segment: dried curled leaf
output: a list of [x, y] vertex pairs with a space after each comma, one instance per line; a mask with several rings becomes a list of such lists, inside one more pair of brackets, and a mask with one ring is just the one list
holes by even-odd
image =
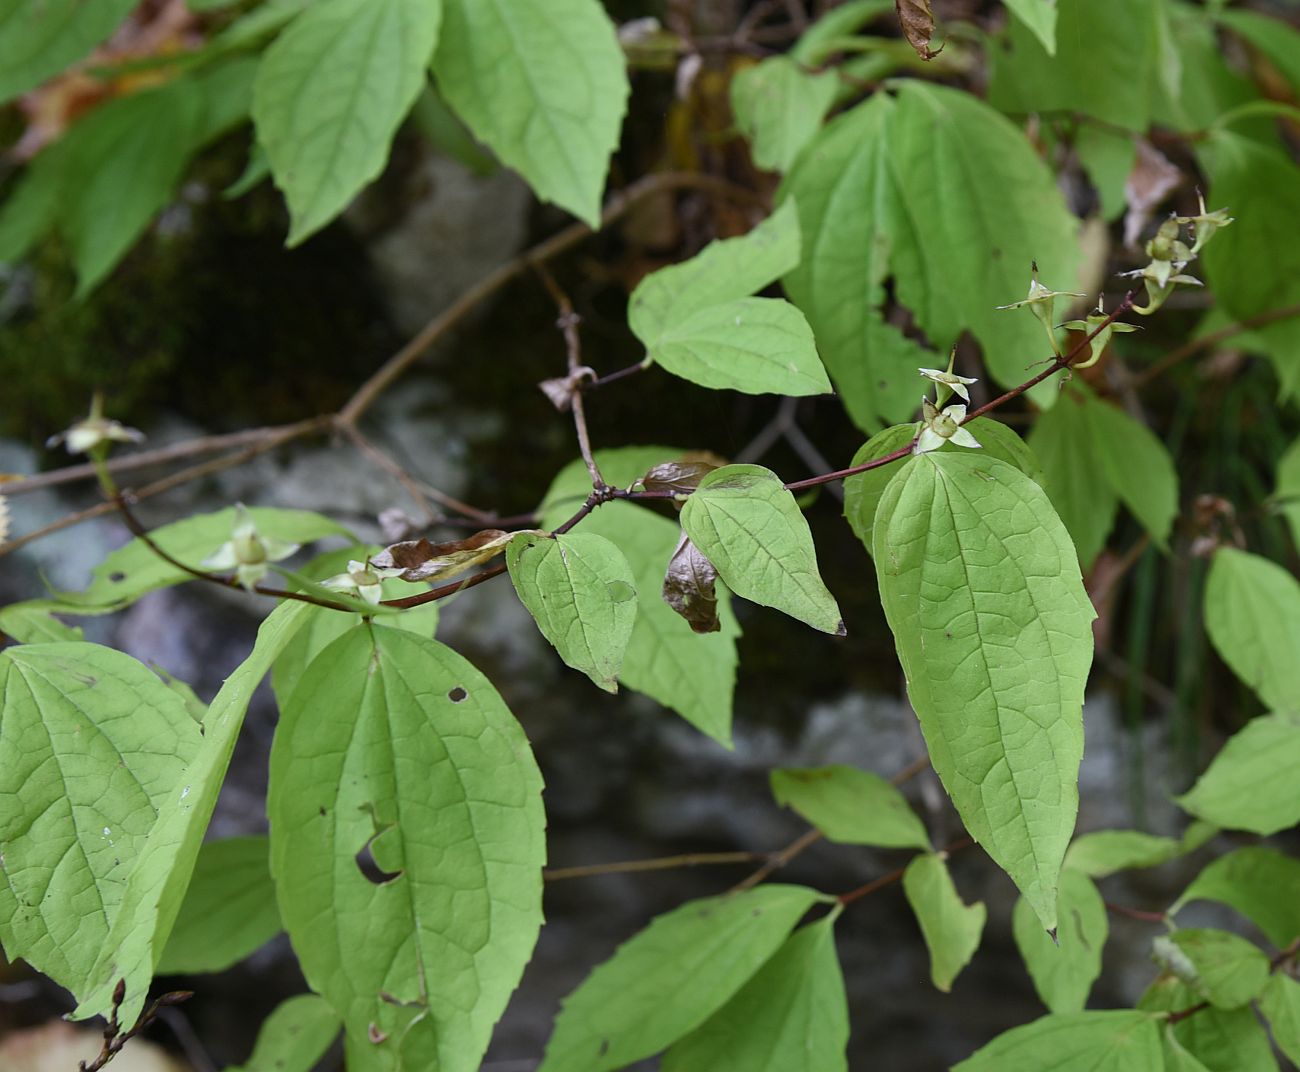
[[935, 23], [930, 0], [895, 0], [895, 6], [901, 28], [906, 39], [920, 57], [925, 60], [933, 59], [943, 49], [934, 50], [929, 47], [934, 34]]
[[695, 490], [706, 474], [727, 464], [725, 460], [709, 452], [690, 452], [678, 459], [653, 466], [639, 482], [648, 491], [688, 494]]
[[667, 604], [687, 621], [695, 633], [719, 632], [718, 602], [715, 587], [718, 574], [716, 568], [683, 531], [668, 564], [662, 589], [662, 597]]
[[409, 581], [425, 581], [446, 580], [501, 554], [517, 533], [488, 528], [462, 540], [434, 544], [424, 538], [393, 544], [371, 559], [371, 565], [380, 569], [401, 569], [400, 578]]
[[10, 518], [7, 498], [0, 494], [0, 544], [9, 538]]

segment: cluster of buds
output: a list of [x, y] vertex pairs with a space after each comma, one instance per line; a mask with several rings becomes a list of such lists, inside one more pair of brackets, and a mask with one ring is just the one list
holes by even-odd
[[[1199, 253], [1217, 231], [1233, 222], [1226, 210], [1206, 211], [1203, 196], [1196, 216], [1171, 216], [1162, 223], [1156, 234], [1144, 247], [1151, 260], [1145, 267], [1125, 274], [1132, 278], [1141, 278], [1146, 285], [1147, 301], [1146, 306], [1135, 306], [1134, 311], [1147, 316], [1159, 309], [1178, 286], [1202, 286], [1200, 280], [1184, 272], [1185, 268]], [[1189, 228], [1190, 246], [1184, 236], [1183, 227]]]
[[268, 573], [270, 564], [287, 558], [296, 552], [300, 545], [260, 534], [253, 519], [242, 503], [235, 506], [236, 516], [231, 538], [201, 563], [204, 568], [214, 570], [234, 570], [236, 578], [241, 585], [251, 591]]

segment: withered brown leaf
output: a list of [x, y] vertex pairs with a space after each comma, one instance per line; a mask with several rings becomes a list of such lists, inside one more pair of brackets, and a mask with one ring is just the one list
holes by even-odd
[[639, 482], [647, 491], [670, 492], [677, 494], [687, 494], [695, 490], [704, 476], [711, 471], [727, 464], [724, 459], [710, 452], [701, 451], [687, 453], [678, 459], [657, 464], [650, 469]]
[[511, 539], [520, 533], [493, 529], [479, 531], [466, 539], [435, 544], [424, 538], [393, 544], [371, 559], [371, 564], [381, 569], [401, 569], [400, 578], [409, 581], [428, 581], [448, 579], [491, 559], [503, 552]]
[[705, 555], [696, 548], [684, 531], [668, 564], [662, 589], [662, 597], [668, 605], [688, 622], [695, 633], [706, 633], [720, 631], [716, 590], [717, 570]]
[[904, 37], [922, 59], [929, 60], [937, 56], [942, 49], [934, 50], [929, 47], [935, 31], [935, 21], [929, 0], [895, 0], [896, 11]]

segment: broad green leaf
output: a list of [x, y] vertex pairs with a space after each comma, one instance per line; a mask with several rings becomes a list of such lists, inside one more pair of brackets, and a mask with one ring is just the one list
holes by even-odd
[[[876, 509], [883, 491], [897, 471], [900, 462], [856, 475], [845, 480], [844, 514], [855, 533], [870, 553]], [[1027, 444], [1010, 427], [988, 418], [977, 418], [965, 424], [981, 445], [983, 455], [998, 458], [1015, 466], [1041, 486], [1044, 480], [1036, 458]], [[916, 425], [895, 425], [875, 435], [853, 456], [850, 466], [856, 466], [891, 453], [908, 444], [916, 434]], [[975, 450], [946, 441], [938, 450], [952, 452], [969, 452]]]
[[1202, 997], [1218, 1008], [1233, 1009], [1246, 1005], [1260, 992], [1268, 978], [1270, 971], [1269, 960], [1259, 948], [1243, 938], [1222, 930], [1202, 928], [1176, 930], [1167, 938], [1158, 938], [1157, 942], [1169, 942], [1192, 965], [1193, 977], [1184, 980]]
[[143, 1007], [151, 976], [180, 910], [252, 693], [304, 619], [308, 604], [282, 604], [263, 622], [250, 656], [230, 675], [210, 705], [203, 726], [203, 739], [181, 782], [162, 801], [157, 820], [126, 878], [121, 905], [96, 960], [91, 979], [92, 989], [71, 1015], [75, 1018], [109, 1014], [114, 1005], [113, 994], [120, 980], [125, 982], [125, 998], [120, 1011], [121, 1022], [134, 1022]]
[[624, 944], [564, 1001], [539, 1072], [608, 1072], [652, 1055], [687, 1035], [723, 1007], [786, 941], [788, 933], [809, 908], [825, 898], [812, 889], [783, 885], [764, 885], [742, 893], [693, 901], [655, 919], [647, 928]]
[[1114, 492], [1147, 531], [1158, 548], [1168, 551], [1168, 537], [1178, 510], [1178, 476], [1169, 453], [1157, 437], [1144, 425], [1130, 417], [1120, 409], [1088, 396], [1083, 410], [1092, 435], [1093, 450], [1089, 456], [1099, 458], [1107, 480]]
[[[632, 567], [638, 594], [638, 613], [619, 677], [622, 685], [648, 695], [671, 709], [724, 746], [731, 747], [732, 698], [737, 667], [736, 640], [740, 631], [725, 591], [719, 588], [720, 631], [700, 635], [659, 596], [665, 568], [677, 544], [681, 530], [673, 522], [638, 505], [614, 502], [601, 507], [583, 521], [581, 531], [604, 536], [620, 549]], [[605, 478], [615, 486], [630, 486], [656, 464], [682, 456], [680, 448], [650, 446], [598, 451], [595, 456]], [[582, 460], [576, 460], [559, 473], [545, 496], [540, 512], [542, 526], [552, 529], [571, 516], [590, 490], [590, 477]]]
[[1125, 187], [1136, 160], [1137, 144], [1134, 135], [1108, 127], [1082, 122], [1076, 129], [1074, 147], [1080, 161], [1099, 196], [1102, 216], [1107, 222], [1113, 222], [1125, 213], [1127, 206]]
[[56, 612], [66, 609], [54, 600], [30, 600], [0, 607], [0, 632], [20, 644], [47, 642], [78, 641], [82, 639], [82, 630], [78, 627], [70, 627], [52, 615]]
[[845, 37], [851, 35], [872, 19], [886, 15], [893, 17], [895, 13], [894, 0], [845, 0], [847, 1], [829, 9], [807, 29], [791, 49], [790, 57], [802, 64], [812, 66], [823, 62], [828, 54], [838, 50], [839, 44]]
[[1208, 823], [1198, 821], [1191, 824], [1180, 839], [1152, 835], [1132, 830], [1103, 830], [1080, 836], [1073, 841], [1066, 855], [1065, 866], [1079, 871], [1093, 878], [1103, 878], [1123, 870], [1153, 867], [1194, 851], [1217, 833], [1217, 828]]
[[[1080, 113], [1130, 130], [1145, 131], [1151, 111], [1157, 57], [1156, 0], [1056, 0], [1056, 49], [1048, 48], [1038, 25], [1027, 18], [1010, 20], [1005, 37], [988, 51], [992, 66], [989, 99], [998, 108], [1009, 113], [1052, 112]], [[1028, 7], [1049, 8], [1045, 0], [1021, 0], [1014, 9], [1023, 17]]]
[[1279, 17], [1272, 17], [1256, 11], [1234, 9], [1216, 11], [1214, 20], [1244, 39], [1267, 58], [1296, 90], [1300, 90], [1300, 32]]
[[624, 58], [613, 27], [597, 0], [445, 0], [444, 24], [432, 66], [441, 92], [478, 139], [486, 143], [506, 165], [520, 172], [539, 197], [563, 207], [593, 227], [599, 222], [601, 196], [611, 155], [617, 145], [629, 91]]
[[[91, 583], [83, 593], [59, 593], [59, 599], [69, 613], [95, 613], [120, 609], [150, 591], [189, 580], [189, 575], [160, 558], [138, 537], [107, 556], [93, 572]], [[195, 568], [201, 568], [201, 561], [229, 540], [236, 515], [233, 507], [216, 512], [194, 516], [150, 531], [150, 538], [172, 557]], [[303, 544], [330, 536], [350, 536], [346, 529], [322, 515], [305, 511], [255, 507], [247, 510], [261, 535], [293, 543]]]
[[[1172, 1026], [1173, 1039], [1209, 1072], [1277, 1072], [1277, 1065], [1266, 1033], [1252, 1010], [1246, 1007], [1230, 1010], [1208, 1007], [1184, 1018]], [[1202, 1004], [1202, 997], [1174, 976], [1163, 976], [1150, 987], [1139, 1002], [1139, 1009], [1155, 1012], [1183, 1011]], [[1193, 1064], [1190, 1069], [1176, 1065], [1177, 1072], [1200, 1072]]]
[[1254, 846], [1239, 849], [1214, 861], [1205, 868], [1170, 908], [1171, 916], [1195, 900], [1210, 900], [1230, 906], [1252, 921], [1280, 949], [1300, 936], [1300, 862], [1269, 848]]
[[847, 766], [837, 765], [810, 769], [776, 769], [770, 773], [771, 790], [777, 803], [790, 807], [834, 842], [896, 848], [915, 848], [929, 852], [931, 844], [924, 825], [895, 786], [879, 775]]
[[572, 533], [554, 537], [522, 536], [510, 543], [506, 555], [511, 578], [522, 602], [536, 621], [541, 631], [568, 665], [588, 675], [600, 687], [610, 692], [617, 692], [617, 679], [637, 615], [637, 590], [632, 568], [617, 546], [595, 533]]
[[1165, 1058], [1164, 1072], [1208, 1072], [1205, 1065], [1179, 1042], [1175, 1033], [1175, 1027], [1167, 1024], [1162, 1035], [1162, 1042]]
[[1300, 438], [1287, 449], [1278, 462], [1274, 498], [1277, 508], [1285, 518], [1291, 531], [1293, 542], [1300, 546]]
[[1267, 836], [1300, 823], [1300, 794], [1297, 790], [1296, 773], [1300, 768], [1300, 714], [1278, 714], [1254, 718], [1230, 739], [1189, 792], [1176, 799], [1184, 809], [1221, 827], [1245, 830]]
[[190, 884], [156, 970], [160, 974], [219, 972], [246, 958], [282, 930], [268, 863], [268, 842], [265, 836], [231, 838], [205, 843], [199, 853]]
[[1276, 710], [1300, 710], [1300, 662], [1295, 653], [1300, 650], [1300, 584], [1287, 570], [1265, 558], [1225, 546], [1214, 553], [1205, 590], [1204, 614], [1207, 631], [1216, 649], [1237, 676], [1258, 694], [1267, 706]]
[[880, 501], [874, 533], [874, 557], [883, 604], [934, 766], [971, 834], [1016, 883], [1047, 930], [1056, 928], [1057, 877], [1077, 814], [1077, 776], [1082, 754], [1082, 697], [1092, 655], [1092, 610], [1069, 538], [1042, 490], [1012, 465], [974, 453], [933, 452], [914, 457], [894, 477]]
[[134, 7], [136, 0], [98, 0], [88, 5], [82, 0], [0, 0], [0, 102], [5, 102], [59, 73], [103, 42]]
[[1060, 920], [1056, 943], [1044, 931], [1024, 898], [1017, 900], [1013, 914], [1014, 939], [1040, 998], [1052, 1013], [1077, 1013], [1083, 1011], [1090, 991], [1102, 968], [1102, 950], [1108, 934], [1108, 923], [1105, 905], [1095, 885], [1085, 874], [1066, 866], [1061, 875], [1058, 909]]
[[87, 992], [96, 961], [122, 906], [127, 878], [147, 847], [160, 813], [179, 791], [201, 746], [200, 730], [187, 713], [183, 701], [144, 666], [123, 653], [88, 643], [25, 644], [0, 651], [0, 797], [6, 802], [0, 813], [0, 934], [7, 959], [20, 958], [79, 996]]
[[1128, 1010], [1113, 1010], [1049, 1015], [1000, 1035], [970, 1058], [954, 1067], [952, 1072], [1011, 1072], [1049, 1070], [1053, 1072], [1158, 1072], [1163, 1066], [1158, 1020], [1148, 1013]]
[[[1261, 143], [1236, 130], [1217, 130], [1198, 146], [1198, 160], [1209, 179], [1208, 204], [1229, 207], [1236, 222], [1215, 236], [1201, 255], [1205, 278], [1222, 310], [1238, 321], [1300, 303], [1300, 247], [1288, 238], [1300, 228], [1300, 207], [1293, 193], [1300, 185], [1300, 170], [1281, 150]], [[1256, 328], [1254, 333], [1266, 343], [1286, 394], [1300, 388], [1300, 318], [1293, 317]]]
[[833, 936], [834, 916], [828, 916], [795, 932], [724, 1007], [669, 1049], [662, 1063], [663, 1072], [812, 1072], [848, 1072], [845, 1054], [849, 1033], [847, 1000]]
[[[1242, 104], [1260, 99], [1259, 87], [1233, 61], [1215, 22], [1202, 6], [1180, 3], [1161, 3], [1156, 6], [1158, 63], [1154, 85], [1152, 120], [1159, 125], [1187, 132], [1204, 131], [1216, 125], [1220, 117]], [[1266, 142], [1275, 140], [1272, 121], [1264, 118], [1233, 125], [1236, 130]]]
[[1084, 402], [1076, 392], [1066, 391], [1056, 406], [1039, 415], [1029, 438], [1029, 445], [1041, 463], [1044, 476], [1043, 486], [1074, 544], [1081, 569], [1089, 569], [1102, 549], [1113, 526], [1118, 508], [1118, 499], [1103, 467], [1094, 454], [1093, 435]]
[[1300, 982], [1281, 971], [1272, 975], [1259, 997], [1259, 1008], [1268, 1022], [1275, 1042], [1292, 1063], [1300, 1066]]
[[1005, 0], [1006, 7], [1033, 33], [1049, 56], [1056, 56], [1056, 46], [1057, 0]]
[[913, 858], [906, 868], [902, 880], [905, 895], [917, 919], [929, 951], [932, 982], [939, 991], [949, 992], [957, 976], [970, 961], [979, 945], [987, 915], [983, 902], [967, 905], [960, 898], [948, 870], [945, 855], [927, 853]]
[[[485, 677], [449, 648], [409, 632], [377, 625], [350, 631], [323, 651], [304, 674], [282, 715], [272, 750], [268, 812], [271, 824], [271, 865], [283, 920], [308, 981], [344, 1019], [350, 1059], [362, 1067], [476, 1070], [495, 1024], [531, 953], [541, 921], [541, 868], [545, 857], [541, 778], [522, 731]], [[375, 870], [362, 870], [367, 851]]]
[[810, 529], [794, 498], [776, 474], [758, 465], [727, 465], [709, 472], [681, 509], [681, 524], [698, 549], [713, 563], [723, 581], [733, 592], [758, 604], [778, 609], [824, 632], [844, 636], [845, 630], [837, 603], [820, 578]]
[[425, 70], [438, 39], [441, 0], [322, 0], [301, 13], [267, 49], [260, 65], [254, 91], [253, 117], [277, 186], [284, 192], [292, 216], [288, 245], [297, 245], [337, 216], [361, 188], [378, 176], [387, 159], [391, 140], [425, 81]]
[[665, 329], [653, 342], [647, 341], [649, 358], [675, 375], [708, 388], [736, 390], [751, 394], [772, 393], [798, 397], [831, 392], [831, 385], [818, 358], [811, 328], [798, 308], [781, 299], [749, 297], [700, 310], [681, 322]]
[[751, 151], [755, 164], [762, 169], [785, 172], [803, 147], [816, 132], [833, 104], [837, 90], [837, 77], [834, 71], [808, 72], [791, 58], [776, 56], [742, 69], [732, 79], [730, 93], [733, 112], [739, 129], [751, 142]]
[[229, 1068], [226, 1072], [311, 1072], [337, 1035], [340, 1025], [339, 1017], [324, 999], [314, 994], [302, 994], [285, 1000], [273, 1011], [260, 1028], [252, 1056], [241, 1066]]

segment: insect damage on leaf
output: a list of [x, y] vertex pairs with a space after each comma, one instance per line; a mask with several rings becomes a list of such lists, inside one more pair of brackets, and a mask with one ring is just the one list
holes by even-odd
[[687, 621], [695, 633], [719, 632], [718, 602], [715, 587], [718, 575], [717, 570], [705, 555], [694, 545], [686, 534], [682, 533], [676, 548], [669, 561], [662, 588], [662, 597], [667, 604]]
[[902, 31], [907, 41], [922, 59], [929, 60], [937, 56], [942, 49], [930, 49], [930, 43], [934, 35], [935, 23], [930, 0], [895, 0], [895, 6]]
[[431, 581], [451, 578], [502, 553], [513, 538], [520, 533], [488, 528], [462, 540], [434, 544], [424, 538], [393, 544], [371, 559], [371, 564], [381, 569], [401, 569], [399, 576], [406, 581]]

